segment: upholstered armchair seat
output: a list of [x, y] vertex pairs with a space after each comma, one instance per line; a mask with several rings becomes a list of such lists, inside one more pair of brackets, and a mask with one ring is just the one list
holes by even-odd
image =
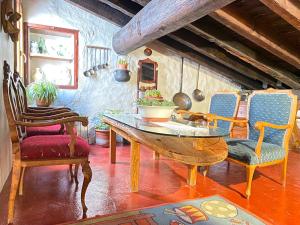
[[[22, 142], [20, 146], [21, 152], [21, 156], [22, 160], [36, 160], [66, 158], [70, 158], [70, 151], [69, 144], [71, 139], [71, 135], [43, 135], [41, 136], [34, 136], [25, 138]], [[76, 137], [75, 151], [73, 157], [87, 157], [89, 154], [89, 146], [84, 139], [80, 137]]]
[[245, 139], [228, 139], [226, 140], [228, 147], [228, 156], [229, 158], [243, 162], [249, 165], [255, 165], [274, 161], [284, 159], [286, 152], [283, 147], [279, 146], [279, 145], [263, 142], [261, 148], [261, 154], [260, 159], [256, 153], [255, 154], [255, 149], [257, 145], [257, 141]]

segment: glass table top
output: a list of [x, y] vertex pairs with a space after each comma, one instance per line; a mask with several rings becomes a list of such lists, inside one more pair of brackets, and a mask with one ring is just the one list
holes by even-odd
[[108, 118], [121, 123], [128, 126], [142, 131], [151, 133], [156, 134], [171, 136], [186, 137], [207, 137], [205, 138], [212, 137], [224, 137], [229, 135], [229, 132], [223, 129], [219, 128], [213, 128], [205, 126], [202, 126], [196, 123], [188, 121], [180, 120], [171, 120], [167, 122], [147, 122], [141, 119], [138, 114], [127, 114], [121, 113], [123, 114], [104, 114], [104, 117]]

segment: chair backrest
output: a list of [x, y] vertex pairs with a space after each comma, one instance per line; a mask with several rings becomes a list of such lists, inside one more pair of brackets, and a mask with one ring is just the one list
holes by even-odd
[[[213, 95], [210, 102], [209, 113], [211, 114], [215, 114], [219, 116], [234, 118], [237, 116], [238, 109], [240, 100], [240, 96], [238, 93], [234, 92], [221, 92]], [[233, 124], [231, 122], [223, 121], [218, 121], [218, 127], [225, 129], [225, 130], [230, 132], [232, 129]]]
[[6, 61], [4, 61], [3, 72], [4, 70], [3, 89], [3, 95], [4, 103], [10, 131], [11, 140], [13, 145], [13, 149], [17, 149], [15, 148], [19, 143], [20, 139], [22, 136], [22, 132], [20, 127], [16, 126], [15, 120], [16, 121], [18, 121], [20, 116], [20, 110], [18, 106], [18, 100], [16, 88], [15, 89], [14, 83], [13, 76], [11, 72], [10, 67]]
[[18, 97], [19, 106], [21, 111], [23, 112], [27, 112], [27, 108], [28, 108], [27, 102], [26, 89], [18, 72], [14, 72], [13, 74], [14, 84], [16, 88]]
[[[257, 141], [259, 137], [259, 131], [255, 127], [256, 122], [260, 121], [272, 123], [278, 125], [285, 125], [289, 124], [293, 126], [295, 122], [296, 115], [297, 109], [297, 97], [289, 90], [279, 90], [269, 89], [262, 91], [255, 91], [249, 96], [248, 101], [248, 112], [247, 117], [249, 121], [248, 124], [248, 139], [255, 140]], [[292, 133], [292, 129], [282, 130], [275, 129], [269, 128], [265, 128], [265, 135], [264, 142], [269, 143], [275, 144], [284, 147]]]

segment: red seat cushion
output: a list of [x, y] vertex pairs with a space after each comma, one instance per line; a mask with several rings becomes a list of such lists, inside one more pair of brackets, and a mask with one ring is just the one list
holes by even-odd
[[57, 124], [59, 125], [46, 126], [40, 127], [27, 127], [26, 129], [27, 137], [39, 135], [56, 135], [63, 134], [64, 131], [61, 132], [60, 129], [61, 129], [61, 125]]
[[[55, 159], [70, 158], [70, 153], [68, 145], [71, 139], [70, 135], [42, 135], [40, 136], [36, 136], [28, 137], [23, 140], [21, 144], [21, 156], [22, 160], [29, 160], [50, 159]], [[89, 145], [84, 139], [80, 137], [76, 137], [75, 151], [73, 157], [87, 157], [89, 153]]]

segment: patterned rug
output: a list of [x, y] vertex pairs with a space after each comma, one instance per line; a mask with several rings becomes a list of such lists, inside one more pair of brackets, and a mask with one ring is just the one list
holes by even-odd
[[216, 225], [260, 225], [267, 224], [253, 215], [225, 199], [218, 196], [213, 196], [211, 197], [203, 198], [155, 207], [133, 211], [104, 216], [100, 216], [92, 218], [69, 223], [65, 223], [62, 225], [187, 225], [191, 224]]

